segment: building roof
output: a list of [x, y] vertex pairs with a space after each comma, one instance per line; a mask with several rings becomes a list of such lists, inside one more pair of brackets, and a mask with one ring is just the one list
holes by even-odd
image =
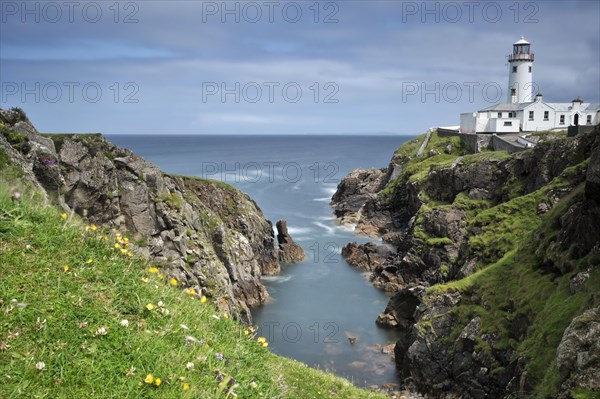
[[567, 112], [572, 105], [572, 103], [544, 103], [554, 109], [556, 111], [563, 112]]
[[531, 43], [526, 40], [525, 40], [524, 36], [521, 36], [521, 39], [514, 43], [514, 45], [521, 44], [529, 44]]
[[[478, 111], [478, 112], [499, 111], [520, 111], [535, 103], [536, 102], [526, 102], [522, 103], [500, 103]], [[548, 103], [541, 101], [541, 103], [550, 107], [558, 112], [566, 112], [571, 111], [572, 103]], [[592, 112], [596, 111], [599, 112], [600, 110], [600, 104], [583, 103], [580, 108], [581, 111]]]
[[592, 104], [588, 104], [587, 108], [586, 106], [586, 111], [595, 111], [600, 112], [600, 104], [596, 103], [590, 103]]
[[500, 103], [481, 110], [478, 111], [480, 112], [495, 111], [514, 111], [521, 110], [531, 103], [532, 102], [528, 102], [526, 103], [520, 103], [522, 104], [514, 103]]

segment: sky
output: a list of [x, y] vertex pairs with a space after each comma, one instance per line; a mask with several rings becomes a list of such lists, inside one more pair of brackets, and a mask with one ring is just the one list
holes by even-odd
[[175, 1], [157, 0], [129, 1], [0, 1], [0, 108], [22, 107], [40, 132], [101, 132], [107, 134], [419, 134], [431, 127], [458, 125], [460, 112], [472, 112], [506, 100], [508, 80], [507, 55], [512, 52], [512, 44], [523, 36], [532, 43], [535, 58], [532, 80], [547, 102], [568, 102], [580, 95], [586, 102], [600, 103], [600, 2], [596, 1], [328, 1]]

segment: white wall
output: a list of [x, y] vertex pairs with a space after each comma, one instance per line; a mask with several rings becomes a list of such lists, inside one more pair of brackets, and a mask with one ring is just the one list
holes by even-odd
[[[555, 110], [542, 102], [534, 102], [523, 110], [521, 118], [523, 131], [542, 131], [551, 129], [555, 127]], [[534, 121], [529, 121], [529, 112], [534, 111]], [[544, 120], [544, 112], [547, 111], [549, 115], [548, 120]]]
[[476, 133], [476, 117], [477, 113], [462, 113], [460, 116], [460, 131], [463, 133]]
[[[488, 125], [488, 132], [509, 133], [515, 132], [519, 132], [520, 122], [518, 118], [495, 118], [489, 120], [490, 122]], [[509, 126], [505, 126], [505, 123], [509, 123]]]

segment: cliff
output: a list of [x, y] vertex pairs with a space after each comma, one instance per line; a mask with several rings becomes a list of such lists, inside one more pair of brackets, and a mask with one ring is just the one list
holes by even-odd
[[22, 178], [44, 189], [48, 201], [61, 206], [67, 213], [74, 212], [91, 224], [107, 226], [126, 235], [137, 253], [161, 266], [165, 273], [185, 286], [197, 287], [221, 309], [249, 323], [251, 318], [249, 308], [265, 303], [270, 296], [259, 280], [262, 275], [270, 275], [279, 273], [279, 251], [276, 245], [271, 222], [265, 219], [257, 204], [245, 194], [230, 186], [216, 181], [189, 177], [169, 175], [130, 151], [116, 146], [99, 134], [73, 135], [41, 135], [21, 112], [0, 110], [0, 149], [5, 160], [15, 166]]
[[438, 398], [525, 397], [594, 397], [600, 389], [600, 352], [591, 335], [598, 328], [597, 311], [600, 301], [597, 293], [600, 282], [600, 198], [598, 189], [600, 161], [600, 135], [597, 131], [577, 137], [543, 141], [534, 149], [511, 155], [503, 152], [471, 153], [458, 137], [440, 137], [434, 132], [422, 156], [415, 156], [425, 137], [420, 136], [399, 148], [386, 169], [353, 172], [341, 182], [331, 202], [340, 222], [353, 221], [359, 233], [380, 236], [397, 249], [390, 254], [371, 245], [348, 244], [342, 251], [352, 265], [372, 271], [370, 278], [374, 285], [394, 294], [385, 310], [378, 317], [377, 324], [401, 329], [402, 337], [396, 344], [396, 361], [405, 385]]
[[[384, 399], [385, 395], [353, 387], [351, 382], [293, 360], [275, 355], [269, 351], [267, 342], [253, 328], [233, 319], [221, 309], [218, 298], [208, 300], [204, 295], [208, 290], [183, 286], [173, 278], [162, 275], [153, 263], [131, 253], [131, 245], [127, 245], [128, 231], [121, 232], [113, 227], [88, 224], [74, 213], [68, 214], [47, 202], [48, 195], [40, 186], [32, 171], [15, 164], [7, 154], [11, 151], [3, 140], [0, 155], [0, 398], [27, 399], [38, 397], [65, 398], [152, 398], [159, 399], [202, 398], [316, 398], [323, 397]], [[2, 134], [17, 146], [25, 142], [22, 137], [3, 129]]]

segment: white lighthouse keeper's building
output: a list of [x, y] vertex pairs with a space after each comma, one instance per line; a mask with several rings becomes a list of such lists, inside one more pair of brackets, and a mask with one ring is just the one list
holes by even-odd
[[540, 93], [533, 97], [533, 69], [534, 55], [531, 51], [531, 44], [523, 38], [513, 44], [513, 52], [508, 57], [509, 73], [507, 103], [500, 103], [473, 113], [462, 113], [460, 119], [460, 133], [507, 133], [530, 132], [557, 129], [566, 129], [570, 126], [595, 125], [600, 123], [600, 104], [592, 104], [586, 103], [579, 97], [570, 103], [545, 103]]

